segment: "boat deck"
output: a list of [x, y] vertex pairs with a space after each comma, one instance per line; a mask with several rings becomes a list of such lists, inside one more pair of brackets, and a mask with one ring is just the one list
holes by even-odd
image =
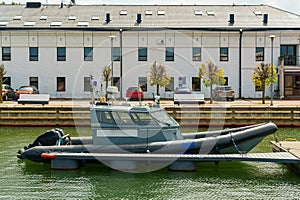
[[192, 154], [194, 155], [188, 154], [163, 154], [141, 153], [129, 153], [125, 154], [115, 153], [60, 153], [56, 154], [55, 159], [66, 160], [75, 160], [79, 159], [86, 160], [108, 160], [131, 161], [166, 161], [164, 162], [173, 161], [180, 161], [203, 162], [208, 162], [231, 161], [268, 162], [289, 163], [300, 164], [300, 159], [288, 152], [278, 152], [276, 153], [259, 153], [237, 154]]

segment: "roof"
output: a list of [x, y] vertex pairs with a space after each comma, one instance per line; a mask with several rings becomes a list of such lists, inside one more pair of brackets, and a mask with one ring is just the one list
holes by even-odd
[[[121, 29], [163, 28], [186, 29], [210, 29], [219, 28], [231, 30], [263, 28], [264, 29], [300, 29], [300, 16], [296, 14], [266, 5], [65, 5], [62, 7], [59, 5], [41, 5], [34, 8], [30, 8], [25, 5], [0, 5], [0, 30], [16, 28], [33, 29], [47, 29], [51, 28], [66, 29], [102, 29], [106, 30]], [[231, 13], [233, 17], [234, 23], [229, 23]], [[108, 13], [111, 21], [105, 22]], [[140, 14], [141, 23], [137, 22], [138, 14]], [[263, 22], [264, 18], [268, 21]]]

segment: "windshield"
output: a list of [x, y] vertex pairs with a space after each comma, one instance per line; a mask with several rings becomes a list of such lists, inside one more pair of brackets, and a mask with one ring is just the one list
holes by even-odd
[[165, 110], [161, 109], [163, 110], [159, 110], [151, 112], [151, 115], [155, 118], [157, 122], [163, 125], [174, 126], [178, 126], [178, 125], [173, 118], [172, 118], [167, 114]]
[[30, 87], [20, 87], [19, 90], [28, 90], [26, 91], [34, 90]]
[[131, 112], [131, 116], [134, 122], [138, 125], [142, 125], [146, 126], [147, 125], [156, 125], [155, 121], [153, 119], [148, 112]]

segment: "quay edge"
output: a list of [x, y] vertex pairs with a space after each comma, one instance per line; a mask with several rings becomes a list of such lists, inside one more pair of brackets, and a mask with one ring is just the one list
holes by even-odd
[[[175, 106], [163, 105], [168, 113], [182, 126], [203, 127], [214, 125], [215, 126], [241, 126], [254, 124], [271, 121], [278, 126], [288, 127], [291, 126], [300, 126], [300, 108], [296, 106], [268, 107], [262, 106], [240, 106], [236, 105], [228, 107], [219, 107], [207, 105], [203, 106]], [[1, 107], [0, 112], [0, 126], [79, 126], [90, 126], [90, 112], [88, 106], [61, 106], [47, 105], [43, 106], [39, 105], [35, 106], [23, 106]]]

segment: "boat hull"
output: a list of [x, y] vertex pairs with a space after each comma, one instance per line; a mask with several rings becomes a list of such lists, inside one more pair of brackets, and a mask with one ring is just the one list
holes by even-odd
[[273, 123], [266, 123], [253, 126], [244, 127], [240, 128], [228, 129], [222, 132], [214, 132], [194, 133], [187, 136], [182, 135], [184, 139], [171, 141], [160, 141], [147, 143], [131, 144], [125, 144], [117, 145], [113, 144], [109, 145], [94, 145], [91, 138], [88, 137], [84, 138], [72, 138], [72, 145], [48, 146], [35, 146], [28, 149], [20, 149], [17, 156], [21, 159], [25, 159], [37, 162], [50, 162], [51, 159], [42, 157], [42, 153], [56, 152], [79, 153], [144, 153], [148, 152], [159, 154], [202, 154], [247, 153], [252, 149], [266, 136], [277, 131], [277, 126]]

